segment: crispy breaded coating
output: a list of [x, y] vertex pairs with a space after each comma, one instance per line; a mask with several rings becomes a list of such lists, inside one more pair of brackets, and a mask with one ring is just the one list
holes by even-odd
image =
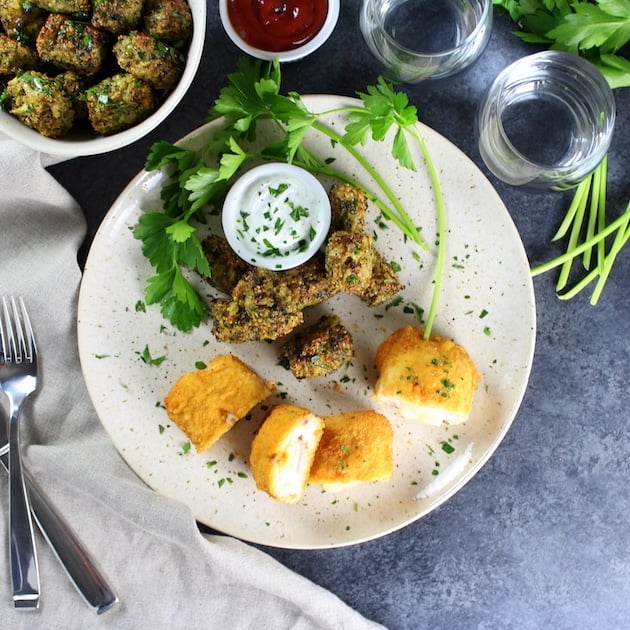
[[288, 341], [282, 346], [280, 354], [281, 361], [287, 364], [293, 375], [298, 379], [325, 376], [333, 372], [352, 360], [354, 353], [354, 349], [351, 335], [337, 316], [323, 316], [315, 324], [299, 331]]
[[348, 412], [324, 418], [324, 431], [315, 455], [309, 478], [310, 483], [323, 484], [325, 490], [333, 492], [358, 483], [387, 480], [391, 478], [393, 473], [393, 429], [387, 418], [381, 414], [371, 410]]
[[96, 132], [103, 135], [109, 135], [128, 128], [145, 118], [153, 111], [156, 102], [154, 92], [149, 84], [127, 73], [120, 73], [107, 77], [86, 91], [86, 99], [89, 121]]
[[224, 240], [219, 237], [210, 237], [204, 241], [203, 247], [212, 268], [218, 274], [207, 281], [226, 293], [229, 288], [231, 299], [218, 299], [210, 306], [214, 321], [213, 334], [221, 341], [235, 343], [258, 340], [273, 340], [288, 334], [304, 321], [303, 309], [322, 302], [337, 293], [326, 273], [323, 256], [317, 256], [298, 268], [278, 272], [250, 266], [235, 255]]
[[363, 190], [346, 183], [340, 183], [332, 186], [329, 192], [329, 199], [331, 203], [331, 231], [361, 232], [364, 230], [365, 218], [367, 210], [367, 198]]
[[259, 268], [252, 268], [239, 281], [233, 289], [229, 303], [218, 301], [214, 304], [212, 310], [215, 320], [214, 335], [223, 341], [245, 338], [249, 340], [273, 340], [288, 334], [304, 321], [302, 310], [293, 301], [290, 289], [279, 281], [279, 273]]
[[32, 0], [32, 4], [51, 13], [76, 14], [78, 13], [87, 15], [92, 8], [92, 4], [90, 0]]
[[39, 72], [29, 71], [20, 74], [7, 83], [7, 91], [11, 104], [10, 113], [18, 118], [24, 124], [36, 130], [44, 137], [57, 138], [66, 134], [72, 126], [74, 118], [74, 111], [71, 99], [57, 80]]
[[371, 306], [377, 306], [389, 301], [404, 288], [391, 264], [390, 265], [376, 249], [374, 252], [372, 272], [369, 283], [359, 295], [364, 302]]
[[250, 315], [254, 315], [262, 309], [296, 310], [292, 305], [292, 296], [290, 291], [286, 286], [279, 282], [277, 273], [266, 269], [253, 267], [237, 283], [231, 293], [233, 300], [239, 303]]
[[275, 272], [278, 283], [287, 288], [291, 295], [295, 309], [302, 309], [322, 303], [341, 291], [339, 287], [335, 285], [326, 272], [324, 253], [318, 252], [313, 258], [298, 267], [280, 272]]
[[174, 43], [191, 38], [193, 29], [192, 22], [192, 15], [188, 3], [184, 0], [146, 0], [143, 15], [142, 30], [163, 41]]
[[176, 85], [183, 72], [185, 61], [184, 55], [176, 48], [160, 41], [150, 35], [137, 31], [119, 35], [112, 49], [118, 65], [125, 71], [150, 84], [156, 89], [170, 89]]
[[232, 355], [222, 355], [213, 359], [205, 369], [187, 373], [178, 379], [164, 399], [167, 415], [188, 437], [199, 453], [206, 450], [240, 419], [273, 393], [275, 385], [265, 381], [239, 359]]
[[230, 299], [222, 298], [213, 301], [210, 305], [210, 311], [213, 321], [212, 333], [218, 341], [229, 343], [241, 343], [258, 340], [258, 331], [255, 330], [246, 312]]
[[211, 235], [204, 239], [202, 243], [202, 248], [211, 270], [211, 277], [205, 278], [209, 284], [224, 293], [230, 294], [239, 281], [252, 267], [235, 254], [225, 238], [215, 235]]
[[326, 268], [328, 276], [335, 285], [345, 292], [359, 294], [366, 290], [371, 280], [374, 256], [373, 238], [369, 235], [364, 233], [354, 233], [343, 231], [338, 231], [331, 234], [326, 245]]
[[46, 61], [63, 70], [73, 70], [85, 76], [91, 76], [97, 73], [102, 67], [108, 53], [108, 39], [105, 33], [86, 23], [72, 19], [66, 15], [50, 13], [37, 37], [36, 44], [37, 50], [42, 60]]
[[138, 25], [141, 17], [144, 4], [144, 0], [92, 0], [93, 10], [91, 20], [92, 25], [116, 35], [130, 31]]
[[40, 30], [46, 21], [47, 13], [43, 10], [31, 3], [23, 0], [0, 0], [0, 23], [9, 37], [23, 44], [34, 47], [37, 36]]
[[249, 463], [257, 487], [279, 501], [285, 503], [296, 503], [302, 499], [308, 481], [310, 469], [324, 428], [324, 421], [307, 409], [287, 404], [281, 404], [275, 406], [269, 411], [252, 443]]
[[247, 311], [242, 304], [232, 299], [218, 299], [211, 304], [210, 308], [213, 319], [213, 334], [220, 341], [228, 343], [242, 343], [248, 341], [274, 340], [288, 334], [304, 322], [303, 311], [293, 311], [271, 306], [261, 306], [251, 312]]
[[65, 92], [70, 98], [72, 102], [75, 115], [73, 120], [86, 119], [88, 115], [85, 95], [86, 79], [74, 71], [68, 70], [56, 76], [55, 79]]
[[422, 330], [411, 326], [404, 326], [393, 333], [379, 345], [376, 355], [376, 365], [379, 375], [374, 390], [375, 401], [394, 403], [404, 417], [415, 418], [428, 424], [439, 425], [444, 421], [453, 424], [465, 422], [470, 414], [474, 392], [481, 378], [471, 358], [463, 347], [451, 340], [435, 335], [425, 340]]
[[16, 74], [20, 71], [37, 69], [38, 64], [38, 60], [36, 51], [28, 46], [15, 40], [4, 33], [0, 33], [0, 76], [11, 76]]

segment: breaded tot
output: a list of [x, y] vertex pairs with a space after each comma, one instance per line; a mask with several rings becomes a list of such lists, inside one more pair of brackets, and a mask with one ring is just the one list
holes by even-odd
[[309, 482], [323, 485], [325, 491], [334, 492], [350, 486], [365, 482], [390, 480], [393, 470], [393, 456], [392, 452], [393, 430], [390, 423], [386, 417], [372, 410], [348, 412], [324, 418], [324, 432], [318, 446], [310, 473]]
[[289, 290], [292, 301], [297, 309], [302, 309], [322, 303], [338, 293], [340, 289], [329, 279], [326, 271], [324, 255], [320, 251], [312, 258], [298, 267], [278, 272], [272, 272], [279, 278], [278, 282]]
[[280, 352], [281, 363], [286, 364], [296, 378], [311, 378], [328, 375], [352, 360], [354, 353], [353, 341], [350, 333], [337, 316], [322, 316], [316, 323], [303, 329], [282, 345]]
[[223, 293], [230, 294], [239, 281], [248, 271], [252, 270], [252, 266], [245, 262], [235, 254], [226, 239], [216, 235], [211, 235], [204, 239], [201, 245], [203, 250], [204, 255], [208, 262], [211, 270], [211, 276], [205, 280], [212, 286]]
[[326, 255], [325, 266], [330, 281], [342, 291], [351, 293], [360, 294], [369, 286], [372, 276], [374, 255], [373, 238], [367, 234], [342, 231], [337, 231], [330, 235], [327, 242], [325, 251]]
[[189, 438], [199, 453], [206, 450], [254, 407], [268, 397], [275, 389], [275, 385], [265, 381], [239, 359], [232, 355], [221, 355], [212, 360], [205, 369], [188, 372], [178, 379], [164, 400], [168, 416]]
[[331, 231], [363, 232], [365, 223], [365, 218], [367, 211], [367, 196], [363, 190], [347, 183], [339, 183], [333, 185], [330, 190], [329, 195], [332, 216], [331, 223]]
[[312, 413], [308, 409], [281, 403], [270, 410], [253, 441], [250, 456], [250, 465], [257, 487], [279, 501], [285, 503], [294, 503], [300, 501], [303, 497], [316, 449], [323, 433], [324, 423], [322, 419]]
[[368, 286], [359, 294], [362, 300], [370, 306], [375, 306], [380, 305], [390, 300], [404, 288], [390, 262], [386, 261], [380, 253], [375, 250], [374, 253], [372, 273]]
[[376, 366], [379, 375], [375, 387], [375, 401], [395, 404], [404, 417], [417, 419], [430, 425], [439, 425], [444, 421], [451, 424], [458, 424], [466, 421], [471, 411], [474, 392], [481, 378], [471, 358], [463, 347], [448, 339], [432, 334], [429, 340], [424, 339], [423, 330], [410, 326], [404, 326], [393, 333], [378, 347], [376, 355]]

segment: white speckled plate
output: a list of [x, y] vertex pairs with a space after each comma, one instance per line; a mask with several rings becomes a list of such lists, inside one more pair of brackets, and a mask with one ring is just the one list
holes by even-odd
[[[141, 213], [158, 207], [163, 174], [141, 172], [120, 195], [99, 229], [87, 261], [80, 294], [78, 325], [81, 362], [88, 388], [99, 417], [125, 461], [152, 489], [189, 504], [199, 522], [244, 540], [285, 548], [324, 548], [361, 542], [396, 530], [432, 511], [471, 479], [497, 448], [515, 417], [527, 385], [535, 343], [535, 305], [529, 267], [519, 235], [499, 196], [476, 166], [452, 144], [428, 128], [420, 127], [441, 176], [448, 216], [446, 271], [435, 332], [452, 338], [467, 348], [483, 377], [469, 420], [461, 426], [428, 427], [399, 417], [391, 408], [375, 407], [370, 396], [376, 378], [373, 365], [376, 348], [389, 332], [407, 323], [418, 324], [415, 306], [429, 309], [435, 256], [404, 243], [398, 229], [373, 227], [381, 253], [402, 265], [401, 277], [406, 285], [400, 306], [369, 308], [354, 296], [342, 295], [311, 311], [312, 320], [324, 312], [336, 312], [353, 333], [357, 354], [352, 366], [326, 378], [299, 381], [277, 363], [277, 344], [251, 343], [230, 346], [214, 341], [209, 324], [186, 335], [166, 325], [155, 305], [139, 311], [146, 279], [153, 274], [131, 232]], [[309, 485], [302, 503], [283, 506], [256, 488], [247, 464], [251, 440], [265, 410], [257, 409], [251, 419], [242, 420], [206, 453], [184, 452], [185, 435], [169, 421], [160, 403], [179, 375], [194, 369], [196, 363], [230, 351], [255, 368], [261, 376], [278, 384], [278, 395], [267, 403], [283, 400], [304, 406], [323, 416], [346, 410], [374, 407], [389, 417], [395, 429], [393, 480], [362, 485], [332, 495]], [[364, 153], [379, 168], [431, 243], [437, 231], [434, 199], [426, 171], [415, 173], [397, 167], [382, 143], [365, 146]], [[307, 143], [322, 157], [336, 157], [335, 166], [369, 185], [370, 181], [344, 152], [324, 138], [308, 136]], [[305, 99], [310, 108], [321, 111], [352, 100], [318, 95]], [[199, 146], [214, 130], [210, 123], [183, 140], [190, 146]], [[146, 347], [153, 357], [166, 356], [160, 366], [145, 364], [139, 356]]]

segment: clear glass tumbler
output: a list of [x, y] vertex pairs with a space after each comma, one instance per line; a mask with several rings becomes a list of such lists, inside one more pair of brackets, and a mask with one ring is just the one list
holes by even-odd
[[615, 103], [612, 91], [600, 71], [591, 63], [576, 55], [558, 51], [545, 51], [522, 58], [506, 68], [496, 77], [479, 104], [476, 117], [476, 138], [481, 157], [491, 172], [498, 178], [511, 185], [526, 185], [533, 188], [562, 190], [573, 187], [597, 167], [609, 148], [615, 119]]
[[394, 82], [415, 83], [427, 80], [448, 77], [468, 67], [481, 54], [487, 43], [492, 29], [492, 0], [363, 0], [360, 20], [360, 29], [368, 47], [385, 68], [385, 76]]

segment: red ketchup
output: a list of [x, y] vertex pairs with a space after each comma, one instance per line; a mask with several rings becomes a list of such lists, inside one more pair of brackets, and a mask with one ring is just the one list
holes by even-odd
[[228, 0], [228, 14], [233, 27], [242, 39], [249, 45], [256, 48], [273, 52], [287, 51], [300, 47], [315, 37], [322, 27], [326, 19], [328, 11], [328, 0]]

